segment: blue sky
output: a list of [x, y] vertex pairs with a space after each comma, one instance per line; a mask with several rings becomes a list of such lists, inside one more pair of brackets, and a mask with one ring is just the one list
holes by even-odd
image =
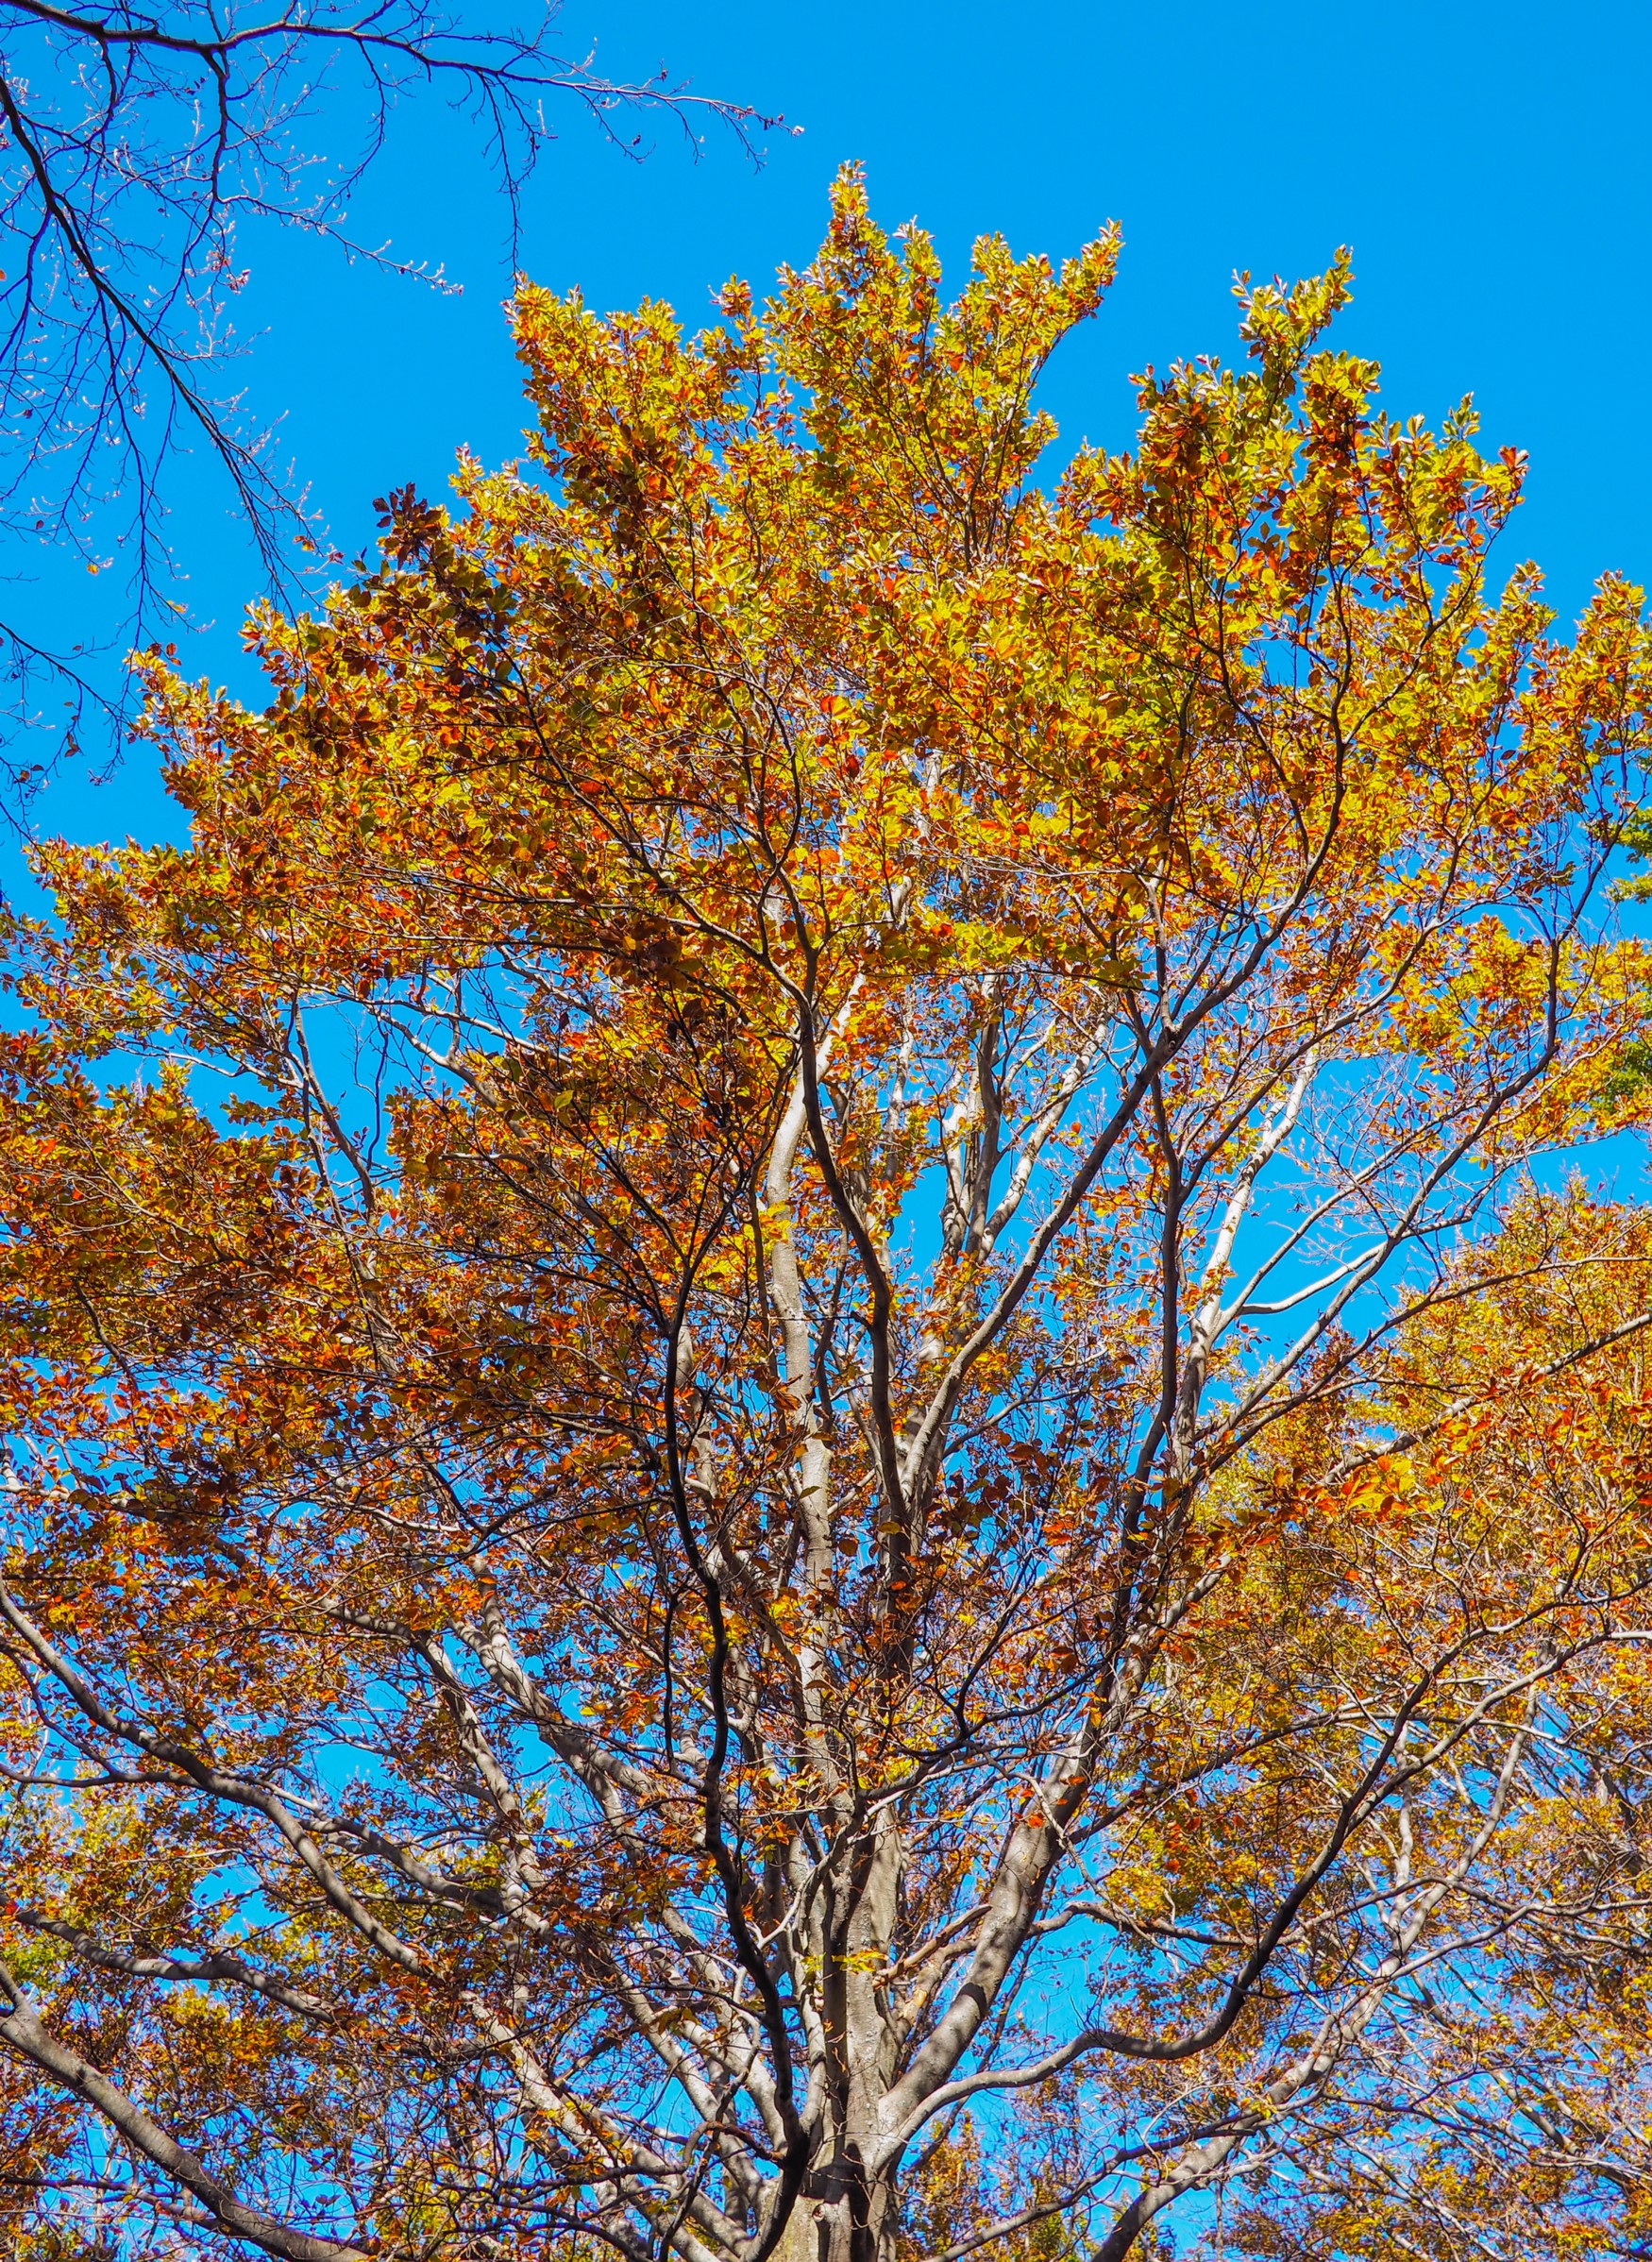
[[[1068, 439], [1126, 440], [1133, 421], [1129, 372], [1185, 354], [1234, 351], [1233, 270], [1299, 275], [1352, 244], [1357, 293], [1338, 342], [1383, 361], [1389, 411], [1438, 417], [1468, 390], [1481, 406], [1483, 443], [1530, 450], [1529, 500], [1508, 539], [1505, 564], [1534, 555], [1568, 619], [1605, 566], [1652, 580], [1652, 180], [1646, 116], [1652, 87], [1652, 9], [1622, 0], [1565, 8], [1402, 1], [1377, 11], [1293, 5], [979, 5], [849, 0], [833, 8], [566, 0], [559, 38], [615, 75], [644, 74], [663, 59], [696, 88], [783, 111], [804, 131], [771, 136], [761, 171], [715, 132], [698, 158], [666, 124], [645, 163], [626, 162], [570, 108], [529, 198], [523, 257], [534, 279], [604, 309], [662, 295], [693, 320], [732, 271], [763, 284], [781, 261], [806, 262], [822, 231], [829, 177], [844, 158], [863, 159], [880, 218], [923, 220], [955, 271], [976, 232], [999, 228], [1019, 251], [1070, 252], [1109, 217], [1122, 224], [1126, 255], [1110, 305], [1054, 366], [1045, 395]], [[503, 220], [474, 138], [432, 100], [410, 103], [354, 216], [362, 236], [446, 267], [459, 296], [381, 278], [295, 239], [248, 239], [244, 323], [255, 345], [241, 373], [257, 412], [283, 417], [280, 444], [346, 553], [371, 537], [371, 498], [409, 479], [436, 494], [462, 442], [490, 461], [514, 452], [522, 418], [500, 303], [508, 285]], [[258, 696], [232, 632], [257, 577], [244, 542], [204, 470], [179, 481], [174, 532], [204, 633], [185, 641], [185, 665]], [[38, 812], [42, 826], [85, 837], [172, 828], [141, 750], [103, 790], [67, 774]]]

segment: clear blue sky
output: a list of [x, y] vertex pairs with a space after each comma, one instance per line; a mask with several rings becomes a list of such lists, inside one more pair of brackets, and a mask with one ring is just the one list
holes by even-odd
[[[698, 320], [715, 285], [737, 270], [761, 286], [781, 261], [806, 262], [822, 231], [829, 177], [845, 157], [866, 161], [875, 211], [890, 225], [917, 215], [956, 270], [976, 232], [1002, 229], [1018, 251], [1070, 252], [1109, 216], [1123, 226], [1126, 256], [1110, 306], [1053, 369], [1046, 397], [1069, 438], [1125, 440], [1133, 419], [1128, 372], [1182, 355], [1234, 351], [1233, 270], [1308, 272], [1346, 241], [1356, 251], [1357, 296], [1339, 341], [1382, 361], [1390, 412], [1438, 416], [1471, 389], [1483, 411], [1482, 442], [1530, 450], [1530, 495], [1504, 559], [1537, 557], [1567, 618], [1605, 566], [1652, 581], [1652, 17], [1644, 0], [1552, 7], [1399, 0], [1379, 10], [1270, 4], [951, 6], [848, 0], [830, 9], [566, 0], [561, 42], [615, 75], [644, 73], [663, 58], [697, 88], [784, 111], [804, 132], [774, 135], [759, 172], [716, 133], [697, 160], [667, 125], [645, 163], [628, 164], [571, 109], [530, 197], [524, 260], [535, 279], [606, 310], [653, 294]], [[247, 241], [246, 327], [261, 333], [244, 374], [258, 410], [285, 416], [282, 444], [346, 552], [371, 536], [370, 498], [407, 479], [438, 493], [460, 442], [490, 460], [514, 452], [522, 419], [500, 302], [506, 288], [503, 221], [473, 139], [433, 101], [410, 105], [355, 216], [362, 234], [445, 266], [464, 294], [447, 297], [377, 277], [295, 241]], [[254, 572], [220, 497], [184, 491], [175, 531], [197, 612], [218, 626], [185, 646], [186, 663], [257, 696], [232, 633]], [[39, 812], [42, 824], [87, 837], [166, 824], [141, 751], [103, 792], [67, 777]]]

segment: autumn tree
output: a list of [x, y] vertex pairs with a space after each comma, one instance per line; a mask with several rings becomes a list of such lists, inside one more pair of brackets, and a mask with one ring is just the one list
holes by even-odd
[[1652, 1224], [1569, 1181], [1565, 1156], [1639, 1106], [1630, 1052], [1646, 968], [1611, 892], [1644, 788], [1652, 668], [1638, 593], [1608, 578], [1564, 642], [1529, 567], [1489, 578], [1522, 463], [1477, 453], [1466, 405], [1437, 433], [1378, 412], [1375, 367], [1324, 344], [1349, 274], [1241, 291], [1243, 359], [1143, 377], [1135, 448], [1049, 462], [1035, 382], [1113, 274], [1111, 232], [1057, 272], [986, 238], [952, 304], [922, 233], [885, 240], [850, 172], [817, 262], [691, 339], [658, 304], [615, 318], [526, 289], [514, 315], [535, 427], [518, 465], [461, 464], [457, 511], [390, 498], [379, 567], [310, 620], [252, 619], [272, 692], [261, 714], [152, 666], [148, 723], [192, 825], [187, 847], [42, 851], [53, 918], [12, 920], [0, 1154], [6, 1367], [4, 2185], [18, 2253], [428, 2257], [680, 2256], [686, 2262], [1150, 2253], [1213, 2228], [1256, 2254], [1563, 2254], [1632, 2252], [1648, 2233], [1646, 1926]]

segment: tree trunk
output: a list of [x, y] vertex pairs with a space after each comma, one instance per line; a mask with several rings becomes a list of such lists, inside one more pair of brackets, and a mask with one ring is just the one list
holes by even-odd
[[829, 2163], [812, 2181], [814, 2186], [800, 2195], [775, 2254], [774, 2262], [888, 2262], [894, 2252], [894, 2237], [898, 2216], [894, 2189], [885, 2183], [871, 2188], [863, 2210], [856, 2205], [856, 2193]]

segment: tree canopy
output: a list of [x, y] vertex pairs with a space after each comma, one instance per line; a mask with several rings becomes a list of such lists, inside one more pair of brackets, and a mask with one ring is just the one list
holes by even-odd
[[53, 918], [9, 917], [0, 1129], [0, 1326], [10, 1446], [0, 1674], [9, 1798], [0, 1934], [0, 2176], [18, 2253], [381, 2257], [831, 2262], [1165, 2252], [1526, 2257], [1635, 2252], [1652, 2233], [1647, 2057], [1652, 1218], [1587, 1190], [1567, 1157], [1639, 1116], [1645, 956], [1613, 892], [1645, 788], [1652, 661], [1639, 592], [1607, 577], [1567, 641], [1527, 567], [1490, 577], [1524, 466], [1477, 450], [1467, 403], [1436, 432], [1379, 412], [1376, 367], [1325, 343], [1350, 274], [1241, 289], [1242, 358], [1143, 376], [1135, 447], [1051, 457], [1036, 380], [1113, 276], [1110, 230], [1059, 270], [986, 238], [952, 303], [923, 233], [881, 234], [851, 170], [818, 260], [690, 338], [663, 305], [610, 317], [526, 287], [514, 312], [534, 425], [519, 464], [461, 464], [456, 510], [387, 498], [380, 564], [311, 619], [251, 618], [271, 697], [258, 714], [151, 661], [147, 724], [192, 824], [184, 848], [42, 849]]

